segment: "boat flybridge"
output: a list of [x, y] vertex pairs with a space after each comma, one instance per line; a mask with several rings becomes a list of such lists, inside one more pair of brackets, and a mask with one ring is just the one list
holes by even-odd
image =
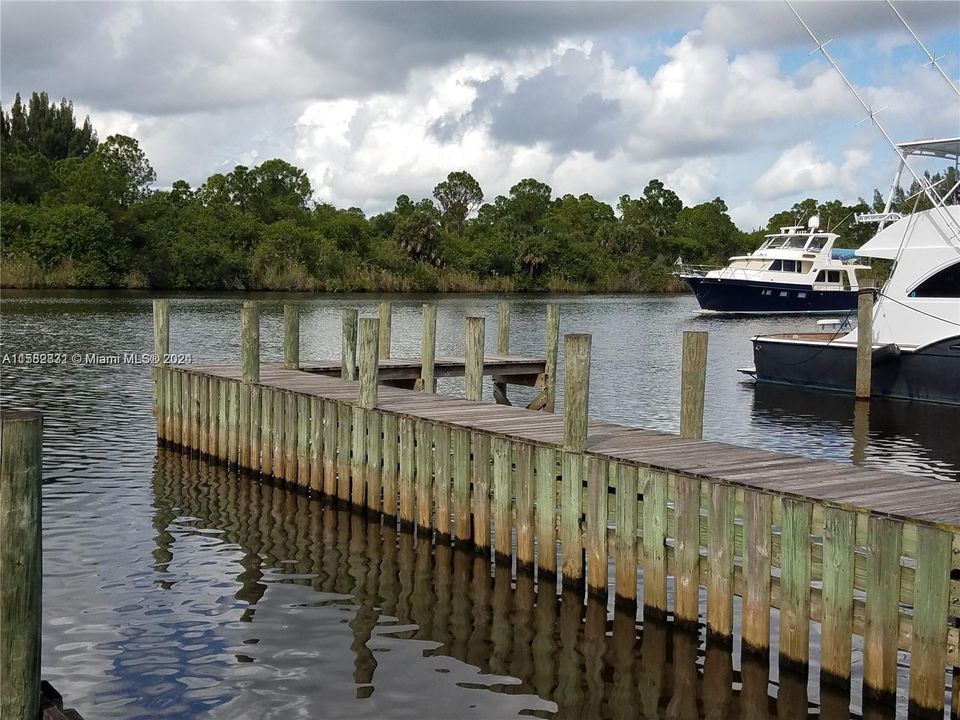
[[[937, 188], [927, 183], [921, 194], [933, 204], [931, 208], [903, 215], [890, 210], [893, 193], [910, 156], [947, 158], [960, 165], [960, 138], [899, 143], [900, 165], [883, 213], [857, 216], [858, 222], [879, 222], [878, 233], [855, 252], [859, 256], [893, 261], [892, 274], [877, 295], [873, 317], [873, 359], [871, 391], [873, 395], [960, 404], [960, 208], [957, 204], [960, 181], [949, 188]], [[753, 337], [755, 368], [748, 371], [756, 376], [757, 381], [819, 388], [852, 393], [855, 387], [857, 330], [843, 334], [842, 328], [835, 333], [791, 333]]]
[[732, 257], [725, 268], [710, 269], [699, 266], [685, 266], [678, 257], [676, 275], [689, 285], [703, 310], [724, 313], [833, 313], [851, 311], [856, 307], [859, 286], [856, 272], [868, 268], [856, 262], [853, 251], [833, 247], [839, 235], [818, 231], [819, 219], [814, 215], [806, 226], [781, 227], [779, 232], [766, 235], [763, 244], [749, 255]]

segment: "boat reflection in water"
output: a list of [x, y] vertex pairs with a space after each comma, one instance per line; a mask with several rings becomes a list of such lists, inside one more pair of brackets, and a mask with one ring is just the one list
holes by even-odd
[[[488, 560], [380, 522], [379, 516], [332, 508], [320, 501], [160, 449], [155, 477], [157, 543], [154, 570], [169, 572], [187, 561], [198, 575], [233, 552], [237, 556], [236, 575], [224, 574], [218, 587], [244, 609], [240, 622], [233, 622], [236, 677], [229, 668], [220, 682], [236, 692], [216, 716], [241, 710], [251, 717], [286, 717], [277, 707], [311, 717], [540, 717], [609, 719], [646, 718], [808, 718], [811, 712], [836, 720], [849, 718], [849, 694], [812, 690], [820, 709], [809, 705], [807, 677], [770, 674], [770, 662], [741, 659], [724, 646], [703, 646], [702, 635], [673, 631], [669, 623], [637, 623], [634, 612], [608, 612], [606, 604], [592, 600], [585, 605], [578, 594], [523, 575], [512, 579], [510, 567], [492, 567]], [[197, 558], [197, 541], [204, 542], [216, 563]]]
[[798, 442], [813, 433], [826, 437], [849, 438], [853, 440], [850, 461], [855, 464], [891, 471], [915, 474], [943, 480], [960, 481], [960, 445], [957, 441], [955, 429], [960, 421], [960, 408], [948, 405], [916, 402], [875, 397], [868, 403], [854, 401], [850, 396], [802, 388], [758, 383], [753, 387], [752, 424], [756, 427], [768, 427], [767, 432], [781, 438], [795, 436]]

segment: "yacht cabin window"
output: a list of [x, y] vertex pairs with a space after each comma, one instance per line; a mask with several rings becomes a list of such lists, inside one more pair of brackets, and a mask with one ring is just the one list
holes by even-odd
[[915, 287], [913, 291], [909, 293], [909, 297], [927, 297], [956, 298], [960, 297], [960, 260], [932, 275]]
[[778, 260], [773, 261], [769, 269], [772, 271], [793, 272], [799, 272], [801, 262], [793, 260], [782, 260], [778, 259]]
[[821, 235], [817, 235], [812, 237], [806, 248], [808, 251], [817, 252], [823, 249], [825, 245], [827, 240], [827, 236]]
[[841, 283], [841, 271], [837, 270], [820, 270], [815, 281], [818, 283]]

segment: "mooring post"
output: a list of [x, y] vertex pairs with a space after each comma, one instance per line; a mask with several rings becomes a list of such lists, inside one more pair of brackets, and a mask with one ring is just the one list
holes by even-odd
[[37, 411], [0, 411], [0, 624], [4, 628], [0, 639], [0, 718], [33, 718], [39, 717], [40, 679], [42, 559], [41, 535], [42, 417]]
[[[498, 331], [497, 354], [500, 356], [509, 356], [510, 317], [510, 307], [508, 302], [500, 302], [498, 305]], [[494, 400], [497, 404], [508, 405], [510, 404], [507, 394], [507, 386], [505, 382], [500, 381], [495, 377], [493, 380], [493, 390]]]
[[500, 302], [498, 305], [498, 337], [497, 354], [503, 356], [509, 355], [510, 317], [510, 305], [506, 302]]
[[379, 357], [385, 359], [390, 358], [391, 350], [392, 308], [390, 301], [379, 302]]
[[356, 362], [356, 354], [358, 311], [353, 308], [343, 308], [342, 313], [342, 352], [341, 379], [356, 380], [357, 367]]
[[247, 383], [259, 382], [259, 313], [257, 304], [253, 301], [244, 301], [241, 311], [242, 357], [242, 382]]
[[696, 439], [702, 438], [708, 333], [684, 330], [682, 348], [681, 393], [680, 437]]
[[379, 367], [378, 358], [379, 320], [375, 318], [362, 318], [359, 322], [360, 345], [359, 364], [359, 404], [361, 408], [371, 409], [376, 406], [378, 391], [378, 371]]
[[548, 304], [546, 311], [545, 360], [545, 401], [544, 410], [551, 413], [555, 411], [557, 373], [560, 320], [560, 307], [556, 304]]
[[169, 352], [169, 300], [165, 299], [153, 299], [154, 353], [157, 358], [156, 364], [166, 364], [165, 359]]
[[588, 406], [592, 336], [588, 334], [572, 334], [565, 336], [565, 399], [564, 422], [564, 450], [572, 452], [582, 452], [586, 449], [588, 414]]
[[478, 401], [482, 400], [482, 388], [485, 340], [485, 320], [481, 317], [466, 317], [465, 359], [465, 391], [467, 400]]
[[437, 305], [433, 303], [425, 303], [422, 307], [422, 321], [423, 325], [422, 344], [422, 355], [421, 378], [422, 390], [427, 393], [436, 393], [435, 365], [437, 313]]
[[870, 287], [862, 287], [858, 293], [857, 353], [856, 358], [856, 380], [855, 395], [857, 400], [869, 400], [871, 393], [873, 326], [874, 289]]
[[299, 306], [295, 304], [284, 303], [284, 363], [283, 365], [285, 369], [299, 369], [300, 333], [300, 327]]

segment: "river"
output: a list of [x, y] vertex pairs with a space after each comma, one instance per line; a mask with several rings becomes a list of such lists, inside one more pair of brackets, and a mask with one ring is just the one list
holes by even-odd
[[[806, 717], [803, 684], [770, 686], [778, 700], [768, 699], [767, 669], [741, 664], [736, 653], [704, 652], [701, 644], [648, 623], [641, 633], [634, 619], [588, 604], [582, 616], [552, 602], [554, 589], [499, 575], [472, 556], [443, 548], [434, 552], [429, 542], [277, 487], [264, 485], [155, 447], [148, 365], [72, 363], [71, 355], [151, 352], [151, 302], [143, 293], [3, 292], [0, 354], [61, 353], [67, 361], [54, 365], [2, 364], [2, 406], [38, 408], [45, 413], [43, 675], [87, 718], [293, 717], [368, 718], [638, 717], [739, 716]], [[869, 415], [855, 412], [852, 398], [746, 385], [736, 370], [752, 364], [750, 335], [812, 326], [806, 318], [721, 318], [700, 316], [691, 296], [567, 296], [548, 299], [561, 305], [561, 332], [593, 333], [590, 415], [631, 425], [678, 430], [680, 332], [692, 328], [710, 332], [704, 436], [713, 439], [954, 481], [960, 479], [959, 409], [891, 401], [873, 401]], [[239, 300], [261, 299], [262, 358], [280, 359], [283, 301], [301, 300], [301, 358], [339, 357], [341, 305], [374, 313], [378, 296], [217, 295], [171, 296], [171, 351], [191, 354], [193, 362], [239, 358]], [[438, 355], [462, 354], [464, 316], [486, 316], [488, 350], [495, 345], [498, 296], [443, 296], [439, 301]], [[536, 356], [543, 352], [545, 297], [509, 296], [512, 307], [511, 351]], [[393, 356], [419, 355], [421, 296], [394, 296]], [[440, 392], [459, 392], [463, 381], [441, 380]], [[530, 390], [510, 388], [516, 401], [532, 397]], [[829, 716], [829, 695], [820, 716]]]

